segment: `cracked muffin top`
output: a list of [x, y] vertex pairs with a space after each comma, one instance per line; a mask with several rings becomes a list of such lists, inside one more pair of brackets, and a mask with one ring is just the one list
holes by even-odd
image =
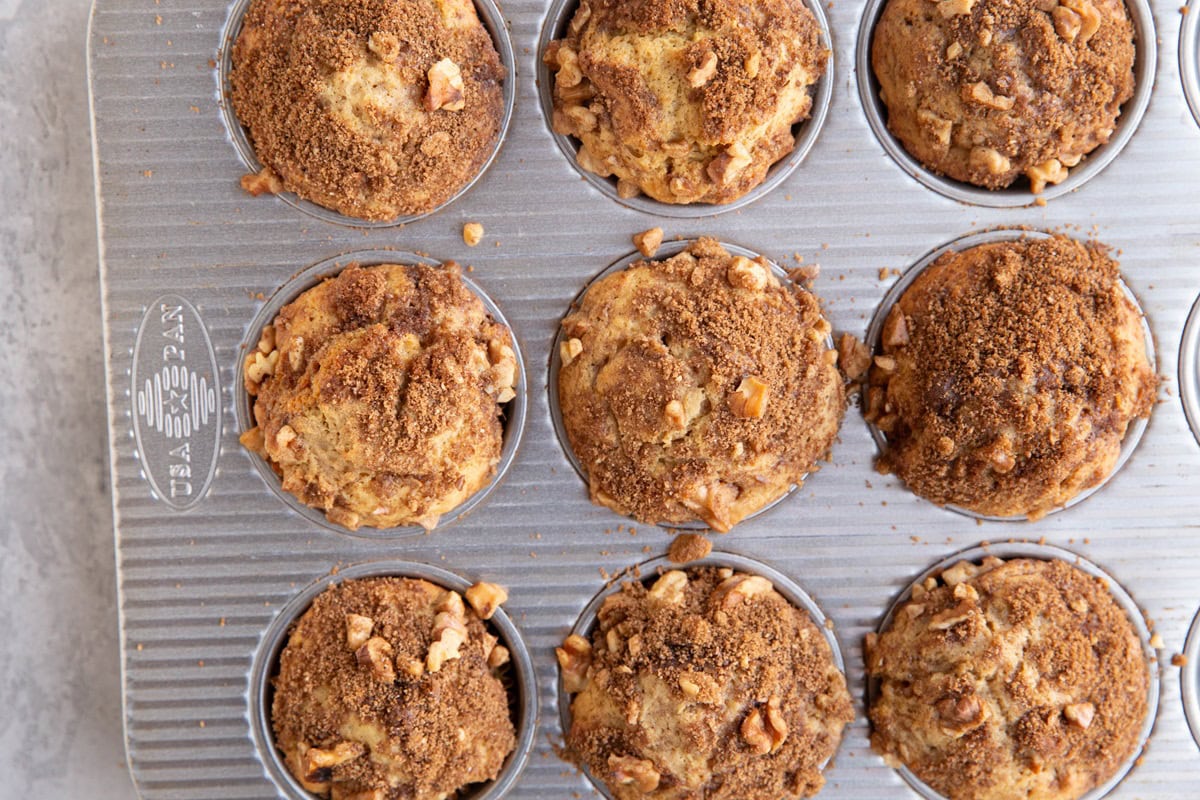
[[794, 149], [793, 126], [810, 116], [813, 85], [822, 77], [828, 56], [815, 19], [801, 0], [583, 0], [569, 23], [566, 38], [554, 41], [542, 56], [554, 74], [552, 126], [556, 132], [579, 139], [578, 166], [602, 177], [615, 177], [622, 198], [643, 194], [665, 203], [730, 203], [762, 182], [770, 166]]
[[979, 565], [964, 561], [914, 587], [911, 598], [895, 610], [890, 627], [880, 635], [868, 634], [865, 653], [868, 678], [879, 681], [869, 713], [873, 727], [872, 746], [893, 766], [906, 765], [920, 780], [950, 800], [1073, 800], [1110, 779], [1133, 756], [1148, 709], [1149, 676], [1145, 654], [1128, 616], [1114, 600], [1103, 581], [1059, 560], [987, 558]]
[[242, 444], [263, 457], [281, 477], [283, 489], [345, 528], [421, 525], [427, 529], [481, 488], [494, 473], [503, 447], [502, 405], [513, 398], [517, 367], [510, 331], [490, 317], [479, 298], [462, 282], [457, 263], [440, 266], [386, 264], [367, 267], [353, 265], [307, 291], [282, 308], [244, 363], [245, 388], [252, 397], [255, 426], [242, 435]]
[[[275, 741], [287, 767], [307, 791], [336, 800], [445, 800], [468, 786], [495, 779], [515, 746], [515, 732], [501, 672], [510, 655], [480, 620], [494, 613], [494, 606], [465, 605], [461, 595], [420, 579], [385, 577], [345, 581], [324, 591], [292, 628], [275, 676], [271, 714]], [[490, 584], [476, 584], [466, 595], [482, 590], [500, 589]]]
[[1134, 93], [1135, 30], [1122, 0], [889, 0], [876, 25], [871, 53], [873, 69], [887, 113], [887, 126], [911, 155], [933, 172], [989, 189], [1005, 188], [1024, 175], [1034, 194], [1062, 181], [1083, 157], [1110, 138], [1123, 105]]
[[254, 193], [287, 191], [348, 216], [378, 222], [427, 212], [449, 200], [478, 174], [493, 150], [503, 118], [505, 72], [493, 42], [470, 0], [255, 0], [249, 6], [233, 49], [230, 101], [265, 169], [257, 175], [243, 177], [243, 187]]
[[1104, 481], [1115, 468], [1126, 432], [1133, 421], [1150, 415], [1159, 382], [1148, 357], [1141, 315], [1122, 287], [1117, 264], [1103, 246], [1057, 237], [992, 243], [945, 253], [921, 273], [887, 314], [879, 352], [870, 371], [865, 416], [886, 435], [887, 444], [876, 465], [881, 472], [897, 474], [915, 493], [938, 504], [957, 506], [983, 515], [1039, 517]]
[[572, 694], [571, 725], [566, 737], [566, 756], [605, 783], [616, 800], [683, 800], [702, 797], [708, 800], [776, 800], [814, 796], [824, 784], [822, 769], [838, 747], [844, 726], [854, 718], [850, 697], [827, 640], [807, 614], [789, 603], [766, 578], [715, 568], [666, 572], [650, 586], [631, 581], [603, 602], [591, 640], [572, 634], [557, 651], [565, 690]]
[[587, 475], [592, 501], [647, 523], [677, 523], [699, 520], [722, 532], [797, 486], [830, 447], [844, 414], [845, 390], [834, 352], [826, 345], [830, 327], [812, 293], [779, 283], [766, 260], [730, 255], [717, 241], [705, 238], [692, 243], [683, 252], [661, 261], [639, 261], [592, 284], [576, 309], [563, 320], [557, 392], [569, 445]]

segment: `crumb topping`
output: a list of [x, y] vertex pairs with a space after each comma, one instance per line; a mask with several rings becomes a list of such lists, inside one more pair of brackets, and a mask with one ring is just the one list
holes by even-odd
[[498, 135], [503, 112], [502, 83], [506, 75], [492, 40], [469, 0], [256, 0], [249, 6], [233, 51], [230, 98], [239, 120], [247, 129], [259, 160], [278, 178], [281, 188], [349, 216], [375, 221], [426, 212], [448, 200], [480, 171]]
[[[290, 769], [307, 790], [326, 797], [362, 797], [374, 800], [433, 800], [455, 796], [461, 788], [496, 778], [516, 741], [507, 695], [498, 672], [489, 667], [489, 655], [500, 646], [459, 595], [422, 580], [388, 577], [348, 581], [329, 587], [297, 622], [281, 655], [272, 708], [272, 721], [277, 745]], [[456, 630], [462, 640], [456, 655], [433, 670], [424, 666], [446, 630]]]
[[665, 203], [728, 203], [760, 184], [770, 166], [794, 148], [793, 126], [808, 117], [812, 103], [810, 88], [823, 74], [828, 54], [821, 43], [817, 23], [801, 0], [705, 0], [634, 0], [583, 0], [571, 21], [566, 38], [554, 41], [542, 56], [554, 73], [554, 131], [580, 139], [579, 166], [603, 177], [616, 176], [618, 193], [627, 198], [642, 193]]
[[934, 172], [991, 189], [1005, 188], [1024, 175], [1035, 193], [1066, 178], [1068, 170], [1112, 135], [1122, 105], [1133, 96], [1135, 48], [1133, 24], [1122, 0], [890, 0], [875, 29], [872, 62], [891, 131], [911, 154]]
[[578, 691], [571, 704], [572, 723], [566, 739], [568, 757], [585, 766], [619, 798], [771, 800], [812, 796], [824, 785], [821, 769], [837, 748], [843, 727], [854, 717], [844, 677], [834, 664], [828, 643], [805, 612], [791, 605], [764, 579], [719, 568], [666, 572], [649, 587], [633, 581], [604, 601], [591, 640], [570, 636], [558, 653], [569, 690]]
[[684, 564], [707, 557], [712, 551], [712, 542], [702, 534], [682, 533], [675, 535], [670, 546], [668, 556], [673, 563]]
[[828, 451], [844, 413], [845, 390], [827, 339], [830, 329], [813, 294], [778, 282], [765, 260], [732, 256], [713, 239], [702, 239], [665, 261], [640, 261], [593, 284], [576, 310], [564, 319], [558, 392], [569, 444], [587, 473], [593, 501], [646, 522], [680, 522], [699, 519], [721, 532], [786, 493]]
[[871, 366], [865, 416], [885, 433], [889, 444], [877, 463], [881, 471], [897, 473], [914, 492], [938, 504], [953, 504], [988, 515], [1038, 517], [1105, 479], [1114, 468], [1126, 430], [1134, 419], [1149, 416], [1159, 383], [1147, 356], [1141, 316], [1120, 285], [1118, 266], [1102, 246], [1059, 237], [987, 244], [941, 256], [903, 294], [885, 322], [880, 351]]
[[873, 724], [872, 745], [893, 767], [903, 763], [934, 790], [953, 800], [999, 800], [1018, 796], [1039, 800], [1070, 800], [1105, 782], [1133, 755], [1147, 710], [1148, 674], [1146, 658], [1129, 619], [1101, 581], [1062, 561], [1022, 559], [1005, 562], [991, 557], [978, 565], [963, 561], [914, 589], [911, 599], [896, 610], [890, 628], [877, 637], [869, 636], [865, 650], [868, 676], [881, 682], [869, 715]]
[[351, 529], [418, 524], [428, 528], [486, 483], [499, 461], [503, 440], [502, 405], [514, 397], [517, 365], [510, 332], [488, 315], [481, 301], [462, 282], [458, 265], [450, 261], [442, 267], [392, 265], [350, 266], [283, 307], [254, 352], [246, 357], [245, 388], [254, 398], [255, 427], [241, 437], [244, 444], [264, 457], [281, 476], [283, 488], [308, 505], [324, 510], [331, 521]]

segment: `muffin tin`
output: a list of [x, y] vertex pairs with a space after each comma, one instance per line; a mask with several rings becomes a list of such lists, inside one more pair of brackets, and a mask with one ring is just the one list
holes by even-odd
[[[841, 642], [857, 716], [826, 774], [823, 798], [912, 798], [908, 784], [868, 746], [861, 645], [896, 595], [933, 562], [980, 541], [1045, 540], [1098, 564], [1128, 591], [1164, 643], [1152, 668], [1161, 674], [1160, 709], [1145, 754], [1109, 797], [1188, 797], [1200, 781], [1200, 751], [1190, 732], [1180, 685], [1195, 686], [1197, 657], [1184, 668], [1171, 665], [1200, 606], [1199, 445], [1191, 433], [1180, 392], [1195, 404], [1196, 349], [1184, 345], [1185, 321], [1200, 292], [1200, 129], [1185, 99], [1179, 45], [1195, 39], [1196, 22], [1163, 0], [1150, 6], [1156, 54], [1142, 54], [1154, 86], [1140, 123], [1103, 170], [1052, 195], [1046, 207], [959, 202], [911, 178], [880, 143], [856, 85], [865, 10], [857, 4], [824, 5], [833, 52], [829, 109], [816, 133], [802, 166], [740, 208], [694, 210], [681, 220], [660, 207], [621, 204], [582, 177], [557, 144], [538, 105], [539, 38], [553, 18], [546, 2], [507, 0], [502, 13], [513, 46], [515, 109], [497, 160], [466, 195], [424, 219], [380, 228], [303, 212], [282, 198], [246, 196], [237, 181], [249, 169], [226, 124], [220, 64], [238, 5], [219, 0], [97, 0], [88, 40], [97, 180], [111, 473], [114, 503], [127, 747], [137, 789], [144, 798], [287, 797], [255, 718], [256, 666], [308, 586], [381, 562], [433, 565], [468, 581], [491, 580], [510, 588], [507, 610], [532, 658], [539, 718], [528, 763], [506, 797], [559, 799], [590, 791], [590, 782], [553, 753], [561, 740], [554, 649], [611, 576], [666, 551], [669, 535], [593, 506], [554, 434], [546, 376], [559, 320], [590, 277], [632, 250], [631, 235], [661, 225], [668, 238], [708, 235], [763, 253], [781, 265], [821, 263], [815, 285], [835, 330], [865, 337], [871, 318], [898, 276], [937, 246], [984, 229], [1022, 227], [1096, 238], [1116, 248], [1127, 284], [1145, 310], [1165, 384], [1141, 442], [1120, 471], [1086, 501], [1035, 523], [974, 520], [927, 503], [872, 469], [876, 445], [857, 408], [849, 409], [829, 462], [777, 506], [714, 540], [718, 549], [753, 557], [800, 583], [825, 612]], [[509, 319], [525, 360], [527, 411], [522, 439], [504, 480], [471, 514], [428, 535], [348, 536], [281, 504], [251, 455], [238, 444], [239, 366], [255, 318], [270, 297], [302, 270], [366, 250], [414, 252], [474, 266], [468, 275]], [[484, 241], [472, 250], [460, 237], [468, 220], [484, 224]]]

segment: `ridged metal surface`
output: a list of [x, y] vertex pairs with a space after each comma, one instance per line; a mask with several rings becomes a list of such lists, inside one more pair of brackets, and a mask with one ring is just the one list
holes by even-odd
[[[511, 797], [557, 799], [591, 791], [588, 781], [553, 755], [559, 736], [553, 649], [609, 574], [665, 551], [668, 535], [593, 506], [556, 440], [545, 394], [550, 345], [568, 302], [593, 275], [631, 250], [630, 235], [657, 224], [671, 236], [713, 235], [767, 255], [786, 266], [795, 253], [823, 268], [815, 287], [836, 330], [862, 335], [892, 280], [880, 270], [905, 269], [928, 251], [965, 234], [995, 226], [1027, 226], [1095, 237], [1118, 249], [1126, 281], [1146, 311], [1164, 381], [1160, 402], [1128, 464], [1100, 491], [1076, 506], [1036, 523], [981, 522], [932, 506], [872, 470], [874, 443], [857, 409], [850, 408], [830, 462], [780, 505], [715, 540], [719, 548], [759, 558], [796, 579], [835, 622], [858, 714], [828, 772], [828, 798], [905, 798], [913, 793], [868, 747], [860, 644], [901, 589], [931, 563], [982, 540], [1039, 539], [1078, 552], [1116, 577], [1142, 607], [1164, 641], [1160, 711], [1144, 760], [1110, 796], [1124, 798], [1195, 798], [1200, 780], [1200, 753], [1187, 728], [1173, 654], [1180, 651], [1200, 600], [1200, 452], [1180, 402], [1179, 355], [1184, 323], [1200, 289], [1200, 129], [1185, 103], [1177, 53], [1181, 18], [1177, 2], [1154, 2], [1158, 55], [1155, 89], [1139, 128], [1116, 159], [1077, 191], [1038, 207], [999, 209], [968, 206], [943, 197], [904, 174], [876, 139], [863, 112], [854, 73], [860, 4], [826, 6], [836, 54], [830, 113], [809, 155], [780, 187], [744, 209], [706, 219], [668, 220], [621, 206], [582, 180], [557, 147], [543, 119], [533, 78], [545, 3], [511, 0], [503, 5], [517, 59], [517, 105], [507, 140], [491, 169], [469, 193], [436, 214], [401, 228], [361, 230], [319, 221], [274, 198], [250, 198], [237, 185], [244, 167], [222, 121], [216, 65], [231, 3], [193, 1], [97, 0], [89, 42], [101, 242], [112, 474], [116, 523], [128, 750], [136, 783], [144, 798], [266, 798], [279, 796], [255, 747], [249, 720], [249, 672], [259, 643], [279, 608], [332, 567], [378, 559], [415, 560], [510, 587], [509, 613], [527, 638], [540, 684], [540, 726], [534, 755]], [[525, 355], [529, 412], [523, 443], [503, 484], [471, 515], [446, 530], [393, 542], [339, 535], [290, 511], [269, 490], [236, 439], [235, 372], [241, 342], [262, 301], [302, 268], [342, 253], [376, 247], [417, 251], [475, 266], [471, 275], [507, 315]], [[214, 346], [222, 397], [219, 461], [208, 495], [180, 513], [154, 497], [137, 458], [131, 385], [135, 336], [151, 302], [170, 292], [194, 305]], [[471, 250], [460, 239], [464, 221], [484, 223], [484, 243]]]

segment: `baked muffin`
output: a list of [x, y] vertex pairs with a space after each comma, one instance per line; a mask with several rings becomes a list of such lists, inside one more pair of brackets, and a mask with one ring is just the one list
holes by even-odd
[[508, 695], [499, 674], [509, 655], [460, 595], [422, 580], [385, 577], [345, 581], [324, 591], [294, 626], [279, 661], [271, 712], [275, 741], [288, 769], [306, 790], [323, 797], [381, 800], [442, 800], [473, 784], [495, 779], [516, 745]]
[[552, 128], [581, 141], [576, 157], [581, 168], [603, 177], [616, 176], [619, 195], [629, 198], [642, 193], [664, 203], [729, 203], [761, 184], [770, 166], [794, 149], [794, 126], [808, 117], [812, 104], [812, 87], [823, 74], [828, 56], [813, 15], [800, 0], [678, 0], [582, 0], [568, 27], [566, 38], [552, 42], [543, 57], [554, 74]]
[[633, 581], [605, 600], [590, 640], [572, 634], [557, 651], [566, 691], [575, 695], [571, 703], [571, 725], [566, 737], [566, 756], [605, 783], [615, 799], [777, 800], [813, 796], [825, 784], [820, 770], [837, 749], [844, 726], [853, 719], [850, 697], [826, 639], [805, 612], [789, 604], [765, 578], [713, 568], [666, 572], [649, 587]]
[[458, 265], [450, 262], [442, 267], [411, 265], [350, 266], [283, 307], [244, 362], [245, 389], [253, 398], [254, 427], [242, 435], [241, 443], [267, 460], [281, 477], [283, 489], [345, 528], [421, 525], [427, 529], [483, 486], [494, 473], [502, 451], [502, 405], [513, 398], [517, 367], [510, 331], [489, 316], [481, 301], [462, 282]]
[[885, 434], [888, 442], [876, 465], [881, 472], [894, 472], [917, 494], [940, 505], [951, 504], [983, 515], [1039, 517], [1104, 481], [1115, 467], [1126, 431], [1135, 419], [1148, 416], [1155, 400], [1158, 379], [1148, 358], [1140, 313], [1123, 290], [1117, 265], [1102, 246], [1059, 237], [993, 243], [945, 253], [919, 275], [888, 314], [870, 377], [865, 416]]
[[1149, 677], [1145, 655], [1128, 617], [1113, 599], [1103, 582], [1062, 561], [986, 559], [980, 566], [963, 561], [913, 589], [912, 598], [897, 608], [886, 632], [868, 635], [865, 651], [868, 678], [879, 682], [870, 711], [873, 747], [892, 766], [906, 765], [916, 777], [949, 800], [1071, 800], [1106, 782], [1133, 756], [1148, 709]]
[[1122, 107], [1134, 90], [1135, 31], [1123, 0], [955, 0], [889, 0], [875, 28], [871, 54], [873, 69], [887, 113], [887, 127], [912, 156], [933, 172], [989, 189], [1002, 189], [1024, 175], [1035, 193], [1066, 178], [1068, 169], [1110, 138]]
[[705, 237], [664, 261], [639, 261], [594, 283], [562, 323], [558, 393], [564, 428], [571, 447], [587, 476], [592, 501], [648, 523], [681, 523], [698, 519], [722, 532], [798, 485], [832, 443], [844, 412], [845, 390], [827, 339], [830, 329], [813, 294], [779, 283], [766, 260], [732, 256], [717, 242]]
[[425, 213], [448, 201], [480, 172], [492, 152], [502, 124], [504, 70], [494, 44], [470, 0], [252, 0], [233, 48], [230, 101], [265, 170], [243, 179], [243, 187], [254, 193], [287, 191], [345, 215], [375, 221]]

